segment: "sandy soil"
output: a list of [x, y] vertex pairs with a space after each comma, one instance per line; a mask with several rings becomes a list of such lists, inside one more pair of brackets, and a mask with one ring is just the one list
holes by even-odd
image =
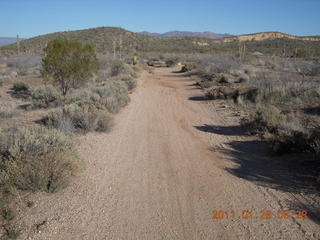
[[[140, 78], [139, 86], [133, 94], [131, 104], [116, 116], [116, 124], [112, 132], [107, 134], [89, 134], [78, 139], [78, 148], [81, 156], [86, 164], [86, 169], [64, 190], [56, 194], [38, 194], [31, 197], [36, 206], [26, 211], [22, 219], [27, 228], [24, 239], [98, 239], [267, 239], [320, 239], [319, 214], [319, 196], [311, 191], [302, 193], [290, 177], [275, 160], [270, 160], [265, 154], [265, 148], [255, 140], [243, 135], [237, 124], [239, 114], [231, 110], [222, 102], [209, 102], [204, 99], [201, 90], [195, 87], [192, 78], [176, 73], [172, 73], [173, 69], [156, 69], [154, 74], [144, 73]], [[306, 209], [310, 211], [310, 219], [277, 219], [277, 211], [286, 209], [295, 210]], [[228, 210], [230, 215], [222, 219], [212, 219], [212, 210]], [[270, 210], [273, 214], [272, 219], [257, 219], [261, 210]], [[252, 211], [252, 217], [248, 219], [241, 218], [243, 209]], [[235, 216], [230, 216], [233, 209]]]

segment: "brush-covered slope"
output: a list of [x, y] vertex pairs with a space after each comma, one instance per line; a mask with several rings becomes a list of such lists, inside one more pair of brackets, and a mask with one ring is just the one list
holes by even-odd
[[[148, 52], [152, 51], [159, 52], [194, 52], [201, 51], [201, 38], [192, 37], [188, 38], [178, 37], [166, 38], [162, 37], [148, 36], [131, 32], [120, 28], [106, 27], [95, 28], [75, 31], [58, 32], [39, 36], [25, 40], [20, 42], [20, 47], [21, 51], [32, 53], [37, 53], [42, 52], [43, 49], [49, 41], [58, 38], [62, 38], [72, 40], [77, 40], [86, 43], [92, 44], [98, 52], [113, 52], [115, 47], [117, 52], [130, 53], [137, 52]], [[15, 51], [17, 45], [14, 44], [0, 48], [2, 49]]]
[[[44, 48], [49, 41], [58, 38], [62, 38], [72, 40], [76, 40], [93, 45], [98, 53], [112, 53], [115, 49], [117, 53], [126, 54], [130, 54], [147, 52], [168, 53], [226, 53], [235, 54], [239, 52], [239, 47], [245, 41], [247, 53], [258, 51], [270, 54], [281, 54], [285, 53], [289, 56], [293, 54], [298, 49], [302, 48], [311, 56], [320, 56], [320, 41], [314, 41], [319, 37], [309, 37], [309, 39], [301, 38], [279, 33], [260, 33], [220, 39], [213, 39], [194, 37], [169, 37], [149, 36], [128, 31], [120, 28], [106, 27], [99, 27], [90, 29], [74, 31], [60, 32], [44, 35], [24, 40], [20, 42], [20, 51], [35, 54], [41, 54]], [[2, 52], [15, 54], [17, 49], [15, 44], [1, 47]]]
[[140, 34], [151, 36], [170, 37], [196, 37], [214, 39], [219, 39], [227, 37], [231, 37], [232, 35], [225, 33], [224, 34], [209, 32], [200, 32], [182, 31], [171, 31], [163, 33], [156, 33], [148, 32], [144, 31], [146, 32], [140, 32]]

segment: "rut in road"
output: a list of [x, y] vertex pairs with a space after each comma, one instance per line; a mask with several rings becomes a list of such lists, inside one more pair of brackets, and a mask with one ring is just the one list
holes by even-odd
[[[138, 87], [132, 96], [132, 103], [116, 116], [116, 125], [110, 134], [89, 134], [79, 139], [79, 151], [86, 164], [86, 170], [71, 183], [69, 187], [54, 195], [38, 194], [34, 200], [37, 207], [29, 213], [24, 220], [30, 227], [29, 236], [34, 239], [247, 239], [319, 239], [319, 226], [311, 221], [298, 222], [292, 219], [280, 220], [275, 218], [270, 220], [233, 218], [211, 220], [213, 210], [234, 210], [237, 214], [244, 210], [250, 210], [257, 214], [262, 210], [269, 209], [273, 211], [282, 210], [284, 201], [289, 195], [279, 191], [259, 186], [231, 174], [224, 169], [235, 165], [221, 153], [210, 151], [209, 147], [223, 148], [232, 140], [241, 140], [241, 136], [224, 135], [200, 130], [197, 126], [213, 125], [226, 126], [233, 124], [213, 105], [202, 99], [202, 91], [195, 87], [193, 79], [182, 74], [173, 73], [173, 69], [156, 69], [154, 74], [143, 73]], [[40, 231], [33, 231], [33, 226], [45, 220], [47, 224]]]

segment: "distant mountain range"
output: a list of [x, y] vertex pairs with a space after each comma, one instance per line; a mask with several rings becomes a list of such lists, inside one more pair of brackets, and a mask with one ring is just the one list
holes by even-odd
[[224, 34], [209, 32], [200, 32], [182, 31], [171, 31], [163, 33], [155, 33], [144, 31], [143, 32], [139, 32], [137, 33], [150, 36], [169, 37], [196, 37], [214, 39], [219, 39], [227, 37], [230, 37], [234, 35], [232, 35], [225, 33]]
[[[0, 46], [2, 46], [14, 43], [16, 42], [16, 38], [12, 37], [0, 37]], [[19, 40], [24, 40], [22, 39], [21, 39]]]

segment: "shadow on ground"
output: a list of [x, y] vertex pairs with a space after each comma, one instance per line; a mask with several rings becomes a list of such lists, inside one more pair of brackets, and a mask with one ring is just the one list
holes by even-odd
[[[258, 140], [248, 140], [244, 139], [243, 141], [233, 141], [225, 143], [225, 147], [211, 149], [212, 151], [221, 152], [232, 162], [236, 163], [236, 167], [224, 169], [233, 175], [251, 182], [257, 185], [282, 191], [284, 192], [298, 194], [309, 203], [303, 205], [301, 201], [292, 202], [288, 202], [288, 206], [293, 210], [307, 210], [309, 214], [310, 219], [320, 224], [320, 200], [319, 202], [320, 185], [317, 181], [318, 172], [317, 167], [310, 167], [310, 160], [306, 157], [294, 155], [280, 156], [272, 156], [266, 143]], [[245, 135], [239, 126], [219, 126], [205, 125], [194, 127], [198, 130], [215, 134], [230, 136], [241, 136]], [[317, 196], [314, 201], [309, 201], [313, 196]]]
[[200, 126], [196, 126], [194, 127], [200, 131], [217, 134], [221, 135], [232, 136], [245, 136], [246, 134], [242, 131], [241, 127], [236, 125], [234, 126], [221, 126], [207, 125], [204, 125]]
[[188, 100], [195, 101], [208, 101], [209, 99], [205, 96], [192, 96], [194, 97], [189, 97]]
[[303, 111], [305, 114], [316, 115], [320, 115], [320, 107], [311, 107], [309, 108], [304, 108]]

